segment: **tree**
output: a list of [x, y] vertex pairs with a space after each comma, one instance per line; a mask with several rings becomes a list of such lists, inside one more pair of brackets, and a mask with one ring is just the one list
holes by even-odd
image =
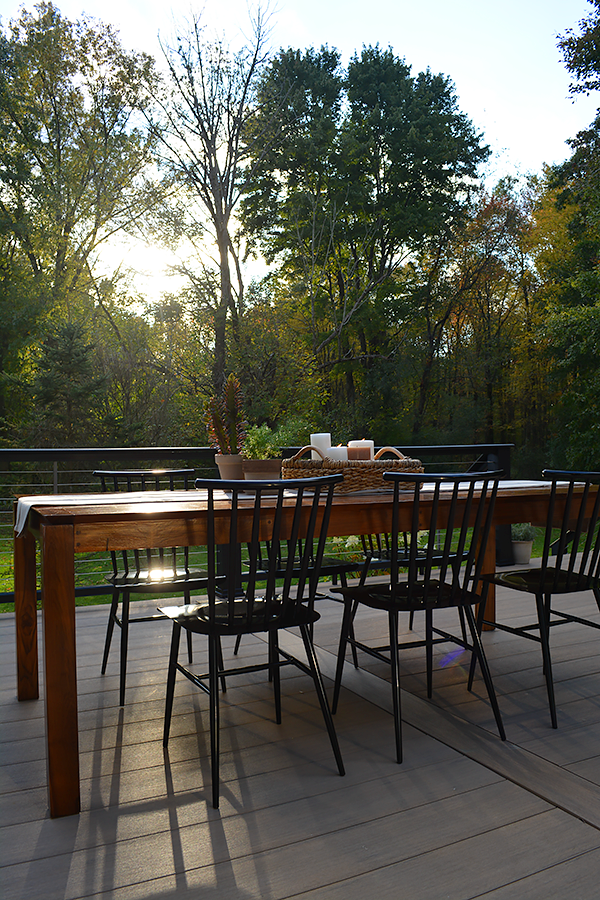
[[52, 333], [44, 340], [37, 354], [38, 358], [30, 388], [34, 400], [31, 418], [25, 432], [28, 441], [32, 446], [71, 447], [88, 444], [91, 435], [100, 436], [99, 429], [105, 383], [105, 379], [95, 373], [93, 362], [94, 345], [88, 341], [83, 328], [79, 325], [67, 322], [54, 328]]
[[386, 352], [378, 342], [385, 339], [380, 304], [395, 291], [394, 276], [403, 262], [432, 235], [448, 231], [461, 217], [474, 187], [478, 165], [489, 153], [466, 116], [459, 111], [453, 87], [446, 77], [426, 72], [412, 78], [409, 67], [390, 50], [368, 47], [352, 59], [346, 72], [341, 71], [337, 50], [282, 51], [270, 64], [261, 82], [251, 135], [270, 134], [259, 153], [255, 144], [242, 210], [244, 224], [271, 262], [277, 262], [280, 274], [301, 310], [317, 367], [338, 383], [337, 401], [353, 404], [363, 372]]
[[574, 76], [575, 80], [569, 88], [572, 93], [588, 93], [600, 89], [600, 0], [588, 0], [594, 9], [588, 18], [579, 21], [580, 33], [576, 35], [573, 29], [568, 29], [565, 35], [559, 39], [558, 44], [562, 51], [565, 64], [568, 71]]
[[[569, 142], [573, 151], [570, 158], [550, 174], [547, 193], [556, 197], [557, 215], [562, 217], [561, 227], [555, 230], [550, 248], [540, 260], [552, 274], [554, 283], [549, 296], [546, 329], [551, 384], [555, 391], [554, 420], [551, 448], [555, 464], [590, 469], [597, 468], [598, 414], [600, 407], [600, 368], [597, 361], [600, 333], [600, 114], [587, 128], [581, 131]], [[593, 12], [579, 23], [579, 35], [570, 29], [559, 41], [567, 69], [575, 77], [569, 90], [588, 94], [600, 89], [600, 0], [590, 0]]]
[[200, 240], [205, 255], [212, 256], [207, 243], [214, 241], [219, 282], [219, 293], [213, 308], [214, 322], [214, 348], [213, 387], [218, 391], [223, 387], [226, 375], [226, 335], [228, 318], [235, 325], [243, 299], [243, 281], [240, 250], [233, 215], [240, 198], [241, 170], [249, 150], [243, 140], [249, 114], [253, 108], [255, 80], [265, 59], [265, 25], [260, 9], [253, 23], [253, 39], [235, 53], [221, 40], [208, 40], [199, 17], [193, 17], [188, 35], [178, 35], [176, 48], [164, 48], [170, 78], [166, 95], [157, 96], [163, 116], [155, 131], [163, 146], [162, 160], [187, 197], [178, 204], [187, 206], [186, 213], [180, 221], [180, 232]]
[[152, 61], [144, 54], [125, 54], [111, 28], [85, 18], [72, 24], [49, 2], [36, 5], [34, 14], [26, 11], [0, 35], [0, 237], [1, 262], [0, 307], [3, 323], [12, 324], [0, 344], [0, 368], [17, 364], [18, 350], [36, 337], [44, 318], [76, 319], [79, 304], [91, 302], [98, 248], [117, 232], [130, 226], [156, 198], [152, 186], [144, 183], [144, 173], [152, 158], [152, 140], [140, 116], [155, 78]]
[[463, 429], [467, 423], [466, 409], [472, 410], [471, 435], [464, 439], [493, 441], [499, 420], [497, 399], [506, 385], [501, 370], [511, 358], [515, 332], [519, 318], [516, 314], [522, 303], [522, 289], [527, 267], [523, 260], [523, 237], [529, 225], [508, 185], [501, 183], [492, 193], [481, 195], [465, 222], [458, 223], [452, 230], [429, 240], [398, 276], [398, 300], [389, 306], [389, 321], [404, 341], [411, 341], [411, 364], [415, 381], [412, 429], [412, 440], [420, 440], [422, 431], [452, 432], [452, 413], [459, 408]]
[[593, 306], [584, 306], [573, 309], [556, 310], [549, 318], [546, 330], [549, 341], [549, 349], [553, 362], [552, 377], [557, 389], [557, 401], [553, 409], [554, 419], [551, 437], [551, 451], [557, 465], [596, 472], [600, 464], [600, 364], [598, 353], [600, 342], [600, 301]]

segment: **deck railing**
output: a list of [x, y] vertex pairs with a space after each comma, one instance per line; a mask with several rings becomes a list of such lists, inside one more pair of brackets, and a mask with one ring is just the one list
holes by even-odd
[[[198, 476], [217, 477], [213, 450], [206, 447], [177, 447], [145, 448], [76, 449], [0, 449], [0, 603], [14, 603], [13, 576], [13, 501], [18, 495], [92, 492], [100, 490], [100, 485], [91, 475], [98, 468], [126, 468], [185, 467], [194, 468]], [[474, 471], [495, 468], [503, 469], [506, 477], [510, 477], [511, 444], [474, 444], [470, 445], [431, 445], [398, 447], [403, 453], [423, 461], [426, 471]], [[76, 562], [76, 595], [109, 594], [110, 589], [103, 579], [110, 566], [107, 554], [78, 555]], [[497, 557], [499, 563], [511, 561], [510, 534], [508, 527], [498, 528]], [[282, 448], [284, 459], [295, 454], [299, 447]]]

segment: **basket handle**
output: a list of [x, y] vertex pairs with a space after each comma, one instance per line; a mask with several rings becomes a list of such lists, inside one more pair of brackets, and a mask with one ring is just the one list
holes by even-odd
[[404, 459], [408, 458], [394, 447], [388, 446], [382, 448], [375, 454], [374, 459], [377, 460], [381, 458], [385, 452], [390, 452], [394, 454], [399, 458]]
[[320, 456], [323, 461], [325, 460], [325, 456], [321, 450], [321, 449], [312, 445], [306, 445], [299, 450], [292, 458], [292, 460], [296, 460], [300, 458], [305, 452], [309, 450], [313, 450], [317, 452]]

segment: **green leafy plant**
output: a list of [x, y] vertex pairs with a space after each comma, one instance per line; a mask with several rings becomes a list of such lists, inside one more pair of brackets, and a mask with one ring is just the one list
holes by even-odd
[[253, 425], [248, 431], [244, 440], [243, 455], [250, 459], [267, 459], [276, 458], [281, 455], [281, 444], [278, 432], [274, 432], [267, 424]]
[[529, 523], [518, 523], [511, 525], [511, 537], [513, 541], [532, 541], [536, 538], [537, 529]]
[[247, 428], [247, 421], [244, 413], [242, 392], [240, 383], [235, 375], [230, 374], [224, 386], [222, 397], [211, 397], [207, 403], [205, 410], [205, 418], [210, 445], [224, 455], [241, 453], [246, 436]]

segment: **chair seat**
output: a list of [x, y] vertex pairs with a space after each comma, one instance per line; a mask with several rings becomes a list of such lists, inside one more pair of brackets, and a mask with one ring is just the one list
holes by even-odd
[[400, 582], [392, 587], [388, 584], [352, 587], [343, 590], [344, 595], [372, 608], [383, 610], [394, 609], [401, 612], [406, 612], [458, 607], [478, 604], [482, 598], [477, 594], [463, 588], [460, 592], [450, 584], [443, 584], [436, 580], [428, 580], [427, 585], [420, 583], [413, 583], [411, 587], [407, 584]]
[[[342, 576], [351, 572], [359, 572], [362, 563], [345, 561], [336, 557], [324, 556], [318, 572], [322, 575], [338, 575]], [[288, 561], [287, 557], [283, 557], [278, 560], [276, 572], [276, 577], [284, 577], [287, 571]], [[260, 581], [260, 576], [268, 571], [268, 557], [263, 559], [264, 565], [260, 566], [257, 571], [257, 576]]]
[[148, 591], [164, 589], [164, 585], [168, 583], [169, 589], [178, 584], [189, 586], [190, 582], [205, 582], [208, 576], [206, 572], [200, 571], [187, 571], [183, 569], [173, 570], [170, 566], [163, 569], [145, 569], [133, 572], [119, 572], [115, 575], [106, 576], [107, 582], [116, 588]]
[[233, 617], [231, 615], [231, 605], [226, 599], [213, 605], [212, 619], [210, 604], [202, 602], [170, 607], [160, 607], [160, 612], [179, 623], [183, 627], [194, 632], [204, 634], [218, 634], [222, 636], [253, 633], [303, 625], [312, 625], [320, 618], [320, 614], [306, 606], [300, 605], [287, 609], [282, 616], [276, 614], [271, 603], [269, 614], [269, 619], [265, 621], [265, 604], [259, 600], [255, 600], [251, 615], [248, 611], [248, 602], [244, 599], [234, 600]]
[[589, 590], [594, 586], [596, 580], [583, 574], [548, 567], [542, 575], [541, 571], [535, 568], [519, 571], [514, 571], [496, 574], [486, 578], [494, 583], [530, 593], [568, 593]]

